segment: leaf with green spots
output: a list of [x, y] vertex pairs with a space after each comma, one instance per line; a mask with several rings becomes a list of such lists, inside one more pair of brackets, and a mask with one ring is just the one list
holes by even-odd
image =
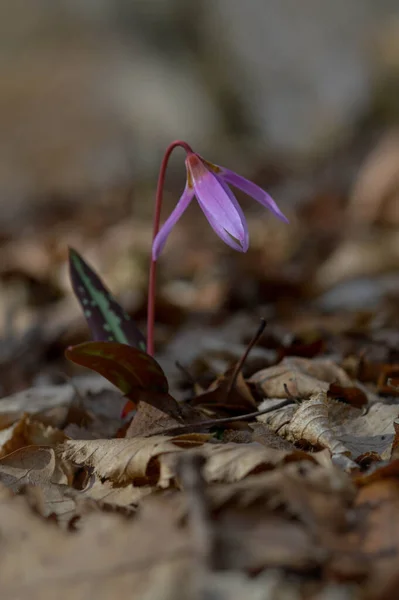
[[144, 401], [176, 419], [180, 419], [180, 412], [177, 402], [168, 393], [168, 382], [162, 369], [153, 357], [138, 349], [128, 345], [115, 342], [94, 341], [96, 342], [88, 342], [67, 348], [65, 354], [68, 359], [77, 364], [91, 369], [102, 375], [122, 391], [125, 396], [136, 404], [140, 401]]
[[146, 340], [134, 322], [118, 303], [95, 272], [75, 249], [69, 248], [69, 261], [70, 277], [73, 289], [79, 301], [94, 340], [99, 341], [112, 341], [130, 345], [144, 351], [146, 350]]

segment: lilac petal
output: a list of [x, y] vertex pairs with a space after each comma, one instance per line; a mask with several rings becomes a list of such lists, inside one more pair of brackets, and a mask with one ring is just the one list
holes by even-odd
[[171, 214], [162, 226], [155, 238], [152, 247], [152, 260], [157, 260], [161, 252], [172, 229], [187, 208], [194, 196], [194, 190], [190, 187], [187, 184], [180, 199]]
[[187, 162], [187, 166], [193, 182], [195, 194], [202, 210], [217, 235], [227, 244], [238, 251], [245, 252], [248, 248], [248, 232], [246, 222], [241, 209], [237, 209], [238, 203], [231, 192], [220, 178], [208, 170], [202, 161], [197, 157], [192, 155]]
[[219, 167], [221, 171], [219, 177], [222, 177], [224, 181], [234, 186], [253, 198], [265, 207], [269, 209], [280, 219], [287, 223], [290, 222], [280, 210], [272, 198], [261, 188], [252, 182], [230, 170], [223, 167]]
[[242, 246], [240, 249], [241, 251], [246, 252], [249, 246], [249, 234], [246, 220], [243, 212], [240, 205], [237, 200], [233, 193], [228, 186], [223, 180], [221, 176], [215, 175], [218, 181], [225, 191], [228, 196], [229, 196], [230, 200], [234, 206], [241, 220], [242, 225], [245, 233], [245, 236], [242, 242]]

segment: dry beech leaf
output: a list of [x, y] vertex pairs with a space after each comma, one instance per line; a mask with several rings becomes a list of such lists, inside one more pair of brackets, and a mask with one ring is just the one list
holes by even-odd
[[96, 474], [102, 479], [109, 479], [119, 485], [130, 483], [136, 483], [141, 485], [158, 483], [160, 479], [164, 480], [161, 471], [160, 457], [166, 453], [175, 453], [180, 452], [187, 448], [201, 446], [212, 436], [207, 435], [189, 434], [184, 436], [169, 437], [160, 435], [147, 438], [139, 437], [127, 439], [99, 440], [70, 440], [61, 445], [59, 450], [63, 459], [81, 465], [93, 467]]
[[73, 496], [74, 490], [68, 486], [48, 483], [41, 483], [40, 486], [29, 486], [24, 489], [24, 495], [31, 507], [35, 509], [37, 513], [46, 518], [55, 517], [59, 525], [64, 528], [68, 528], [72, 520], [77, 514], [77, 504]]
[[62, 442], [67, 439], [66, 435], [60, 430], [49, 425], [45, 425], [39, 421], [33, 419], [28, 415], [24, 415], [24, 417], [8, 428], [0, 432], [0, 457], [5, 456], [23, 447], [34, 445], [39, 446], [45, 445], [52, 446]]
[[[344, 508], [350, 505], [353, 501], [357, 490], [349, 477], [339, 469], [332, 466], [327, 469], [311, 461], [298, 461], [280, 465], [278, 468], [263, 473], [250, 475], [244, 480], [232, 483], [228, 486], [221, 484], [212, 486], [209, 490], [209, 495], [213, 509], [219, 511], [227, 504], [235, 507], [248, 509], [254, 506], [261, 506], [265, 509], [273, 510], [277, 507], [283, 507], [285, 512], [289, 517], [296, 516], [303, 522], [313, 526], [319, 524], [324, 528], [332, 529], [340, 526], [344, 517]], [[327, 513], [331, 516], [336, 511], [334, 520], [326, 522], [321, 515]], [[313, 496], [313, 500], [308, 497]]]
[[207, 482], [231, 482], [240, 480], [253, 472], [274, 468], [276, 465], [298, 460], [314, 461], [311, 455], [297, 450], [280, 450], [266, 447], [258, 443], [242, 444], [229, 443], [221, 444], [205, 444], [205, 436], [191, 435], [170, 438], [163, 436], [155, 436], [148, 438], [84, 441], [68, 441], [60, 447], [63, 460], [71, 461], [80, 465], [93, 467], [97, 476], [101, 479], [108, 479], [119, 486], [130, 482], [136, 485], [156, 485], [162, 488], [167, 488], [176, 477], [176, 464], [179, 453], [183, 450], [187, 453], [189, 447], [202, 446], [199, 451], [206, 459], [204, 470], [204, 476]]
[[221, 530], [218, 542], [220, 550], [219, 558], [220, 562], [220, 568], [230, 568], [238, 570], [256, 571], [266, 567], [283, 568], [306, 572], [321, 566], [326, 561], [326, 553], [312, 537], [311, 532], [297, 522], [290, 522], [281, 516], [272, 514], [259, 516], [264, 510], [240, 511], [232, 509], [218, 516], [218, 524]]
[[139, 501], [156, 489], [149, 486], [133, 487], [132, 485], [114, 489], [109, 482], [105, 482], [95, 479], [93, 483], [80, 492], [66, 485], [50, 483], [42, 483], [38, 486], [24, 488], [24, 494], [32, 508], [44, 518], [55, 517], [58, 524], [62, 527], [68, 529], [73, 521], [76, 528], [76, 517], [80, 518], [77, 526], [81, 527], [82, 517], [96, 510], [119, 511], [123, 508], [123, 515], [133, 513]]
[[266, 397], [271, 398], [287, 398], [287, 390], [293, 397], [308, 398], [312, 395], [318, 392], [328, 392], [331, 383], [335, 383], [342, 387], [352, 387], [353, 383], [343, 369], [342, 369], [332, 361], [327, 359], [309, 359], [297, 357], [285, 357], [278, 365], [264, 369], [254, 374], [249, 381], [255, 384]]
[[24, 485], [37, 485], [50, 482], [56, 473], [57, 467], [55, 452], [52, 448], [30, 446], [18, 450], [0, 460], [0, 481], [15, 492], [18, 492]]
[[[302, 402], [298, 407], [294, 405], [285, 407], [261, 416], [257, 420], [263, 422], [273, 431], [292, 442], [298, 442], [304, 440], [313, 445], [328, 448], [334, 456], [334, 463], [346, 469], [350, 469], [355, 467], [352, 461], [348, 461], [345, 455], [355, 459], [368, 452], [375, 452], [383, 459], [389, 459], [394, 438], [394, 422], [399, 412], [399, 405], [377, 402], [371, 404], [366, 414], [355, 408], [327, 398], [325, 394], [320, 393], [313, 396], [310, 400]], [[265, 408], [275, 401], [267, 400], [260, 404], [260, 409]]]
[[71, 534], [36, 516], [27, 505], [24, 497], [9, 497], [6, 493], [0, 495], [0, 528], [2, 535], [2, 551], [0, 557], [1, 585], [1, 597], [7, 599], [28, 598], [32, 600], [69, 600], [73, 598], [94, 598], [98, 600], [108, 600], [112, 598], [159, 598], [171, 600], [181, 597], [192, 598], [193, 574], [195, 570], [195, 558], [191, 540], [185, 528], [177, 526], [174, 503], [165, 497], [153, 499], [145, 505], [136, 518], [129, 520], [119, 515], [94, 512], [86, 516], [85, 527]]
[[202, 449], [202, 453], [208, 458], [204, 468], [204, 473], [205, 479], [209, 482], [223, 482], [228, 483], [238, 481], [246, 477], [252, 472], [271, 469], [280, 464], [287, 462], [304, 460], [313, 461], [311, 455], [297, 450], [279, 450], [271, 448], [267, 448], [262, 445], [255, 442], [250, 444], [239, 445], [232, 443], [217, 445], [207, 445]]
[[316, 447], [328, 448], [332, 454], [350, 454], [349, 450], [337, 437], [333, 431], [329, 416], [328, 400], [325, 392], [320, 392], [311, 396], [309, 400], [304, 400], [290, 415], [291, 418], [282, 423], [280, 418], [276, 418], [276, 412], [278, 417], [278, 411], [259, 416], [257, 419], [268, 424], [273, 431], [278, 431], [279, 435], [292, 442], [300, 442], [304, 441]]
[[353, 459], [367, 452], [374, 452], [379, 454], [382, 459], [389, 459], [395, 434], [394, 423], [399, 414], [399, 405], [376, 402], [370, 406], [368, 412], [364, 416], [360, 411], [346, 407], [345, 411], [342, 404], [330, 404], [330, 418], [333, 428], [334, 433], [350, 451]]
[[[356, 516], [354, 520], [355, 525], [349, 535], [340, 541], [346, 551], [359, 553], [362, 561], [368, 566], [367, 597], [388, 599], [397, 597], [399, 540], [399, 485], [397, 477], [385, 479], [375, 481], [361, 488], [357, 497], [354, 509]], [[382, 590], [387, 590], [383, 595]]]
[[[314, 461], [311, 455], [295, 449], [290, 451], [267, 448], [260, 444], [256, 443], [245, 444], [226, 443], [222, 444], [206, 444], [194, 452], [198, 452], [207, 459], [203, 471], [203, 476], [208, 483], [220, 482], [227, 483], [235, 482], [245, 478], [252, 473], [272, 469], [278, 465], [293, 461]], [[176, 477], [176, 454], [171, 453], [162, 457], [162, 464], [161, 471], [165, 483]], [[164, 483], [161, 478], [159, 486]]]
[[106, 505], [116, 507], [133, 507], [139, 504], [142, 499], [157, 490], [155, 486], [140, 486], [136, 487], [132, 485], [128, 485], [123, 487], [113, 487], [110, 481], [102, 481], [96, 477], [84, 490], [76, 493], [75, 498], [77, 500], [83, 499], [84, 500], [88, 499], [96, 501], [99, 506]]
[[235, 367], [232, 367], [213, 383], [208, 390], [198, 395], [190, 401], [190, 405], [198, 407], [204, 412], [211, 415], [218, 414], [219, 415], [241, 414], [255, 411], [257, 406], [249, 387], [240, 371], [237, 377], [235, 384], [229, 393], [229, 388]]

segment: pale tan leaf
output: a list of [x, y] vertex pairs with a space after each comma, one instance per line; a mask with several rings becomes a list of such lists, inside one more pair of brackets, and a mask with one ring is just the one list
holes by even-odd
[[383, 460], [390, 457], [391, 450], [395, 435], [394, 423], [399, 414], [399, 405], [382, 402], [376, 402], [370, 406], [368, 412], [364, 415], [358, 411], [350, 411], [347, 415], [345, 419], [332, 420], [334, 434], [350, 449], [352, 457], [356, 458], [360, 455], [367, 452], [375, 452], [379, 454]]
[[[380, 402], [373, 402], [366, 413], [349, 405], [326, 398], [325, 394], [321, 393], [313, 396], [310, 400], [302, 402], [298, 407], [294, 405], [285, 407], [261, 416], [257, 420], [266, 424], [273, 431], [292, 442], [297, 442], [303, 439], [313, 445], [328, 448], [333, 455], [337, 455], [334, 459], [335, 464], [339, 463], [349, 469], [355, 465], [342, 457], [342, 453], [355, 459], [362, 454], [369, 452], [374, 452], [380, 455], [383, 460], [389, 458], [394, 436], [394, 421], [398, 417], [399, 405]], [[260, 405], [261, 409], [266, 408], [274, 400], [266, 400]]]
[[[356, 494], [356, 489], [349, 476], [330, 464], [328, 469], [310, 461], [298, 461], [282, 465], [278, 468], [254, 475], [250, 475], [245, 479], [226, 486], [221, 484], [212, 486], [209, 490], [209, 494], [213, 509], [219, 511], [226, 505], [236, 508], [249, 509], [254, 506], [261, 506], [272, 511], [277, 506], [284, 506], [284, 511], [290, 518], [293, 516], [300, 517], [302, 521], [314, 524], [318, 519], [324, 528], [340, 527], [345, 517], [345, 508], [351, 505]], [[328, 519], [324, 519], [320, 515], [328, 513]]]
[[29, 446], [16, 451], [0, 460], [0, 481], [15, 492], [17, 492], [24, 486], [29, 484], [36, 485], [50, 482], [56, 471], [56, 458], [53, 448]]
[[290, 450], [280, 450], [272, 448], [267, 448], [260, 444], [255, 443], [238, 445], [233, 443], [217, 445], [206, 445], [203, 450], [207, 459], [204, 471], [205, 478], [209, 482], [223, 482], [228, 483], [238, 481], [246, 477], [253, 472], [272, 468], [289, 460], [306, 460], [313, 461], [312, 457], [303, 453]]
[[[302, 401], [290, 420], [283, 426], [279, 425], [279, 434], [293, 442], [305, 441], [314, 446], [319, 447], [328, 448], [332, 454], [350, 454], [349, 450], [337, 437], [333, 431], [329, 416], [328, 400], [325, 392], [320, 392], [311, 396], [309, 400]], [[265, 422], [274, 428], [273, 413], [259, 416], [258, 420]]]
[[33, 508], [42, 516], [46, 518], [51, 517], [55, 517], [59, 525], [64, 528], [68, 528], [72, 519], [78, 514], [76, 501], [73, 494], [74, 490], [68, 486], [49, 483], [41, 483], [40, 486], [29, 486], [24, 490], [24, 494], [32, 508]]
[[0, 529], [2, 533], [2, 551], [0, 558], [2, 588], [1, 597], [7, 599], [28, 598], [32, 600], [69, 600], [73, 598], [94, 598], [98, 600], [108, 600], [112, 598], [158, 598], [173, 600], [180, 597], [191, 598], [195, 560], [191, 541], [186, 529], [176, 526], [175, 509], [166, 498], [159, 498], [140, 511], [138, 518], [128, 520], [118, 515], [94, 512], [86, 516], [85, 527], [73, 533], [68, 533], [32, 514], [23, 497], [10, 498], [6, 495], [0, 495]]
[[[220, 444], [206, 444], [197, 451], [207, 459], [203, 471], [204, 478], [209, 483], [219, 482], [228, 483], [239, 481], [253, 473], [271, 469], [286, 462], [295, 461], [314, 461], [312, 455], [295, 449], [284, 450], [268, 447], [255, 442], [247, 444], [224, 443]], [[172, 453], [161, 457], [161, 474], [159, 486], [165, 487], [167, 482], [176, 477], [176, 461], [178, 456]]]
[[95, 500], [100, 505], [104, 504], [117, 507], [136, 506], [144, 497], [149, 495], [156, 490], [156, 486], [140, 486], [136, 487], [131, 484], [123, 487], [113, 487], [109, 481], [102, 481], [96, 478], [84, 489], [76, 494], [76, 499], [88, 499]]
[[162, 480], [162, 485], [167, 485], [165, 474], [160, 473], [160, 457], [164, 454], [181, 452], [184, 448], [202, 445], [210, 437], [206, 435], [200, 436], [196, 434], [191, 435], [171, 437], [159, 435], [147, 438], [137, 437], [128, 439], [96, 440], [81, 441], [77, 440], [69, 440], [60, 447], [60, 452], [63, 459], [81, 465], [93, 467], [95, 472], [100, 478], [109, 479], [120, 485], [126, 483], [155, 484]]
[[350, 379], [343, 369], [342, 369], [332, 361], [327, 359], [309, 359], [297, 357], [285, 357], [278, 365], [266, 368], [254, 374], [249, 381], [256, 384], [263, 394], [269, 398], [287, 398], [287, 391], [294, 397], [307, 398], [318, 392], [327, 392], [331, 383], [336, 383], [343, 387], [348, 387], [353, 385]]
[[62, 442], [67, 439], [65, 434], [60, 430], [49, 425], [45, 425], [26, 414], [17, 422], [8, 428], [0, 432], [0, 457], [5, 456], [20, 448], [32, 445], [38, 446], [45, 445], [51, 446]]

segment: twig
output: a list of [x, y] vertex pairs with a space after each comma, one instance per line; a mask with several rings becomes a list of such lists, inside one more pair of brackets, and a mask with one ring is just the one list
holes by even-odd
[[262, 410], [237, 416], [211, 420], [207, 420], [185, 425], [173, 427], [166, 429], [160, 429], [150, 434], [152, 435], [177, 435], [196, 432], [204, 429], [209, 429], [213, 427], [216, 427], [234, 422], [245, 421], [279, 409], [291, 404], [294, 402], [292, 398], [287, 398], [275, 406], [266, 408]]
[[244, 365], [247, 358], [250, 352], [254, 346], [259, 340], [263, 333], [266, 326], [266, 320], [263, 318], [261, 318], [261, 322], [255, 334], [249, 343], [244, 353], [238, 362], [231, 377], [231, 378], [226, 394], [226, 401], [227, 401], [236, 383], [237, 378]]
[[175, 364], [176, 368], [177, 367], [190, 383], [194, 386], [197, 382], [187, 368], [178, 361], [176, 359]]

